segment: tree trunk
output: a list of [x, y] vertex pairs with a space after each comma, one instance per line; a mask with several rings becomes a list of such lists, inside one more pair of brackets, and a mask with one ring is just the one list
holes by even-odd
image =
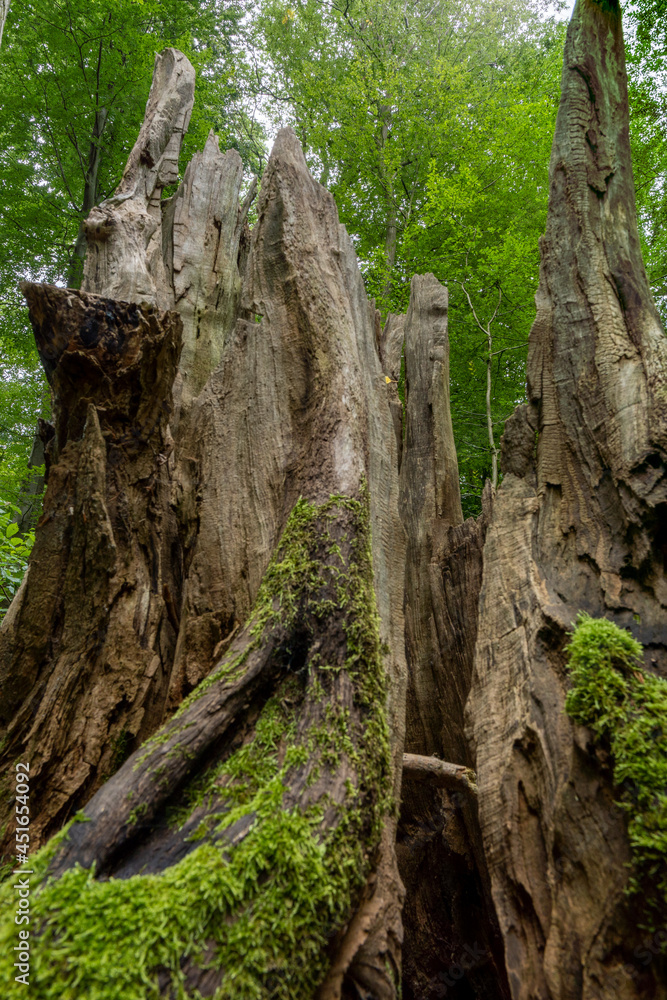
[[[508, 421], [501, 444], [504, 479], [496, 495], [487, 483], [480, 518], [463, 522], [448, 394], [447, 290], [431, 275], [413, 278], [408, 315], [381, 320], [365, 293], [355, 255], [330, 195], [312, 179], [293, 131], [280, 131], [264, 176], [253, 233], [245, 221], [254, 190], [240, 203], [241, 163], [211, 136], [172, 199], [165, 199], [192, 104], [195, 72], [182, 54], [170, 49], [158, 57], [144, 124], [115, 197], [90, 211], [83, 290], [25, 285], [36, 341], [54, 393], [54, 426], [44, 425], [49, 486], [28, 573], [0, 629], [4, 854], [15, 854], [13, 766], [29, 763], [30, 811], [30, 989], [33, 997], [214, 997], [225, 1000], [433, 1000], [452, 994], [476, 1000], [632, 1000], [667, 997], [663, 960], [642, 961], [641, 898], [627, 895], [629, 838], [611, 776], [587, 729], [572, 724], [563, 710], [569, 681], [564, 648], [578, 610], [609, 617], [634, 631], [647, 648], [648, 669], [666, 674], [667, 343], [649, 294], [636, 232], [620, 15], [615, 1], [579, 0], [568, 33], [536, 318], [529, 351], [529, 400]], [[2, 883], [5, 996], [19, 997], [14, 962], [16, 886]], [[396, 390], [404, 354], [405, 413]]]
[[667, 987], [661, 962], [642, 962], [644, 899], [625, 896], [629, 855], [625, 816], [616, 805], [608, 771], [599, 766], [588, 731], [572, 725], [563, 709], [568, 684], [563, 650], [579, 610], [606, 617], [631, 630], [646, 647], [647, 667], [665, 675], [667, 659], [664, 523], [667, 495], [667, 342], [651, 298], [640, 254], [629, 144], [627, 90], [619, 3], [578, 0], [567, 35], [561, 99], [550, 167], [550, 200], [546, 234], [541, 243], [541, 274], [528, 360], [529, 406], [519, 409], [508, 424], [503, 443], [504, 481], [497, 496], [486, 538], [474, 678], [467, 708], [469, 732], [476, 749], [480, 821], [514, 1000], [666, 997]]
[[[177, 195], [162, 206], [158, 198], [192, 101], [191, 72], [183, 56], [169, 49], [158, 61], [144, 125], [116, 196], [92, 211], [85, 227], [90, 246], [82, 292], [27, 285], [31, 318], [57, 403], [49, 453], [48, 494], [30, 571], [3, 627], [7, 760], [30, 760], [33, 847], [87, 801], [84, 824], [75, 822], [50, 861], [54, 906], [45, 887], [34, 898], [46, 904], [40, 948], [61, 931], [71, 879], [95, 864], [91, 888], [108, 916], [115, 892], [150, 892], [156, 872], [174, 888], [166, 909], [175, 913], [184, 902], [179, 886], [206, 870], [206, 884], [217, 885], [204, 909], [165, 951], [161, 912], [117, 916], [118, 938], [85, 977], [86, 992], [104, 988], [114, 998], [151, 980], [165, 996], [181, 981], [205, 995], [319, 997], [371, 995], [392, 1000], [399, 985], [402, 887], [396, 869], [394, 842], [403, 750], [405, 683], [402, 601], [404, 542], [398, 512], [397, 445], [376, 343], [377, 312], [367, 300], [351, 242], [338, 221], [333, 198], [310, 178], [298, 141], [289, 129], [279, 133], [266, 173], [250, 248], [244, 221], [250, 201], [239, 206], [240, 161], [234, 152], [222, 156], [213, 137], [190, 165]], [[55, 973], [64, 992], [81, 964], [84, 934]], [[32, 984], [38, 996], [54, 983], [52, 966]], [[176, 706], [178, 710], [151, 741], [144, 741]], [[137, 934], [149, 944], [137, 962]]]
[[67, 280], [68, 287], [78, 288], [81, 281], [84, 263], [87, 251], [87, 241], [85, 229], [85, 220], [97, 201], [97, 191], [99, 167], [101, 152], [101, 140], [108, 115], [107, 108], [101, 108], [96, 111], [92, 135], [90, 144], [88, 164], [84, 180], [84, 194], [81, 214], [82, 216], [73, 253]]
[[5, 23], [9, 12], [11, 0], [0, 0], [0, 46], [1, 46]]

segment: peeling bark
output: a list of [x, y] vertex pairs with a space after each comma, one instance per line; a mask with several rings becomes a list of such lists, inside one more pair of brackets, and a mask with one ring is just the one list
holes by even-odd
[[[180, 320], [173, 314], [52, 287], [26, 284], [24, 288], [40, 355], [53, 390], [54, 426], [43, 424], [49, 482], [27, 576], [0, 631], [0, 681], [5, 774], [15, 759], [30, 760], [33, 802], [32, 842], [37, 845], [78, 809], [132, 748], [162, 722], [176, 638], [180, 572], [176, 526], [169, 510], [173, 443], [168, 427], [172, 383], [177, 370], [181, 330]], [[13, 800], [3, 800], [3, 822], [8, 821]], [[12, 830], [6, 830], [3, 846], [6, 850]]]

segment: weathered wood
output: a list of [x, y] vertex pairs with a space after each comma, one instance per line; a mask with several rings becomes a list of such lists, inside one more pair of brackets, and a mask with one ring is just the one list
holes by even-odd
[[[33, 815], [31, 841], [35, 847], [82, 805], [133, 746], [155, 730], [163, 718], [176, 639], [180, 573], [176, 525], [169, 508], [173, 444], [168, 428], [172, 387], [180, 349], [181, 323], [174, 314], [54, 287], [24, 284], [38, 348], [53, 391], [54, 426], [45, 425], [48, 486], [28, 573], [0, 632], [0, 719], [3, 727], [5, 772], [17, 758], [30, 760]], [[3, 823], [14, 801], [3, 796]], [[5, 829], [4, 849], [13, 831]]]
[[667, 484], [667, 342], [650, 295], [639, 248], [629, 144], [627, 90], [619, 3], [578, 0], [566, 40], [561, 100], [550, 167], [550, 199], [546, 234], [541, 243], [541, 274], [528, 360], [529, 403], [509, 422], [503, 445], [505, 478], [496, 499], [486, 539], [474, 679], [467, 707], [470, 734], [476, 747], [480, 821], [514, 1000], [664, 997], [667, 993], [658, 962], [646, 967], [637, 963], [641, 900], [626, 900], [628, 847], [624, 818], [616, 805], [609, 777], [589, 750], [586, 735], [574, 728], [563, 710], [567, 684], [563, 648], [578, 610], [609, 617], [629, 628], [647, 647], [648, 666], [664, 672], [667, 665], [667, 584], [661, 548]]
[[165, 310], [173, 306], [173, 297], [163, 261], [161, 196], [163, 188], [178, 181], [178, 158], [183, 137], [188, 125], [194, 99], [195, 72], [187, 58], [177, 50], [169, 48], [156, 56], [153, 81], [140, 134], [131, 153], [118, 188], [113, 196], [93, 209], [85, 223], [88, 251], [81, 290], [104, 294], [109, 297], [132, 302], [153, 304]]
[[407, 750], [426, 754], [441, 753], [441, 733], [443, 706], [449, 681], [440, 661], [433, 612], [431, 562], [436, 548], [449, 528], [462, 522], [458, 469], [449, 404], [449, 344], [447, 334], [448, 295], [446, 289], [431, 275], [413, 277], [409, 310], [405, 320], [405, 362], [406, 432], [401, 472], [401, 514], [408, 538], [405, 591], [406, 641], [409, 669], [407, 715]]
[[254, 181], [243, 204], [239, 200], [244, 168], [239, 155], [234, 149], [221, 154], [217, 137], [211, 131], [203, 151], [196, 154], [187, 166], [182, 183], [165, 212], [163, 244], [167, 247], [167, 271], [173, 291], [173, 305], [183, 320], [184, 342], [175, 393], [178, 410], [187, 410], [219, 363], [225, 342], [236, 321], [241, 291], [239, 256], [249, 238], [246, 217], [257, 187]]
[[[277, 754], [297, 753], [301, 763], [284, 771], [278, 814], [312, 816], [312, 847], [349, 859], [332, 870], [350, 901], [341, 909], [334, 898], [318, 904], [329, 949], [321, 948], [310, 974], [322, 1000], [367, 991], [380, 1000], [394, 1000], [400, 980], [401, 887], [395, 860], [395, 806], [400, 788], [405, 706], [403, 611], [404, 536], [399, 519], [397, 449], [377, 345], [377, 312], [366, 296], [354, 251], [329, 194], [311, 179], [301, 148], [290, 129], [279, 134], [263, 180], [257, 223], [248, 249], [245, 217], [253, 194], [239, 206], [240, 162], [234, 153], [222, 156], [213, 137], [191, 166], [177, 195], [162, 207], [157, 203], [188, 108], [189, 72], [178, 52], [159, 58], [144, 127], [117, 195], [89, 219], [88, 280], [145, 302], [141, 306], [60, 290], [34, 293], [54, 302], [50, 319], [54, 378], [80, 340], [120, 324], [118, 317], [155, 317], [168, 330], [184, 330], [186, 358], [176, 379], [177, 354], [159, 370], [170, 395], [174, 382], [181, 403], [173, 454], [156, 451], [144, 433], [104, 437], [106, 397], [124, 396], [124, 365], [114, 370], [107, 340], [102, 397], [86, 397], [87, 423], [80, 418], [80, 399], [61, 394], [52, 453], [59, 458], [95, 440], [95, 475], [80, 483], [81, 504], [99, 503], [101, 514], [84, 522], [90, 552], [117, 530], [112, 514], [107, 529], [98, 495], [117, 443], [163, 478], [157, 513], [177, 520], [179, 532], [170, 537], [183, 584], [158, 591], [171, 634], [154, 709], [163, 713], [167, 684], [172, 711], [204, 677], [207, 681], [178, 715], [126, 762], [85, 807], [89, 822], [74, 824], [52, 863], [51, 873], [64, 878], [77, 864], [94, 865], [100, 879], [169, 871], [190, 858], [196, 848], [190, 837], [208, 817], [212, 824], [203, 841], [217, 848], [220, 865], [258, 831], [252, 810], [220, 837], [215, 830], [225, 811], [226, 781], [172, 829], [168, 819], [174, 808], [186, 809], [199, 781], [253, 741], [268, 703], [288, 704], [295, 721]], [[182, 969], [189, 986], [211, 995], [227, 975], [223, 966], [211, 972], [200, 955], [206, 936], [173, 955], [172, 967]], [[131, 395], [153, 433], [152, 415], [170, 442], [170, 401], [156, 392]], [[83, 605], [77, 622], [82, 634], [93, 624], [98, 637], [108, 629], [106, 596], [94, 591], [98, 620]], [[96, 690], [84, 672], [68, 710], [79, 716]], [[245, 903], [236, 914], [213, 910], [205, 936], [244, 918]], [[54, 456], [49, 489], [60, 505], [67, 503]], [[168, 996], [173, 976], [149, 963], [147, 972]], [[138, 318], [125, 337], [141, 358], [143, 327]], [[276, 973], [269, 959], [265, 971], [247, 968], [268, 991]], [[98, 572], [115, 583], [120, 569], [96, 557]], [[131, 645], [137, 617], [124, 620], [124, 639]], [[173, 304], [174, 312], [158, 313], [146, 300]], [[127, 527], [131, 546], [143, 530], [131, 520]], [[138, 710], [128, 686], [128, 712]], [[33, 307], [38, 339], [43, 325]], [[39, 691], [23, 713], [40, 703]], [[41, 545], [51, 536], [40, 526]], [[54, 754], [48, 767], [63, 767]], [[71, 300], [78, 307], [63, 319]]]
[[[484, 493], [484, 512], [479, 519], [462, 522], [458, 472], [449, 404], [449, 346], [447, 332], [447, 291], [431, 274], [412, 278], [410, 307], [402, 325], [392, 316], [385, 327], [384, 350], [395, 370], [400, 361], [402, 334], [405, 338], [406, 430], [400, 476], [402, 517], [407, 536], [405, 596], [408, 679], [406, 749], [418, 760], [434, 760], [433, 754], [457, 763], [463, 774], [473, 761], [464, 733], [464, 707], [471, 682], [484, 537], [492, 503], [490, 487]], [[491, 899], [474, 799], [451, 788], [449, 795], [431, 782], [419, 780], [414, 769], [405, 770], [398, 836], [399, 869], [406, 887], [403, 996], [408, 1000], [436, 1000], [442, 993], [450, 969], [462, 962], [471, 995], [482, 1000], [507, 997], [501, 945]], [[477, 954], [473, 958], [465, 951], [467, 927], [473, 922]]]
[[443, 761], [438, 758], [422, 755], [403, 753], [403, 772], [404, 780], [408, 778], [423, 779], [431, 782], [435, 785], [455, 791], [463, 791], [473, 796], [477, 795], [474, 773], [467, 767]]

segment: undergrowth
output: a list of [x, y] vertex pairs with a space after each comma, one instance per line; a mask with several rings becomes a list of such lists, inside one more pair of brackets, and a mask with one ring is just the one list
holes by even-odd
[[632, 867], [628, 888], [630, 894], [643, 893], [648, 913], [647, 929], [652, 929], [667, 918], [667, 681], [646, 671], [642, 664], [642, 646], [631, 634], [607, 619], [595, 619], [581, 613], [567, 648], [572, 685], [566, 700], [566, 710], [573, 720], [590, 728], [598, 741], [611, 755], [614, 782], [620, 792], [619, 804], [627, 815]]

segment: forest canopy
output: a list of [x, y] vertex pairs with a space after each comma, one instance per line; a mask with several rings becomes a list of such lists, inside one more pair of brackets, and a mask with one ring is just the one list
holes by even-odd
[[[449, 288], [452, 410], [464, 514], [476, 516], [505, 420], [525, 395], [525, 362], [539, 268], [538, 242], [546, 220], [549, 154], [559, 97], [566, 10], [537, 0], [502, 0], [490, 5], [471, 0], [266, 0], [254, 4], [224, 0], [33, 1], [10, 5], [2, 38], [0, 132], [4, 198], [0, 207], [0, 502], [21, 506], [34, 524], [40, 502], [25, 503], [31, 485], [28, 469], [37, 417], [49, 418], [49, 395], [18, 286], [22, 278], [79, 287], [85, 243], [80, 225], [92, 207], [113, 193], [141, 122], [156, 51], [173, 44], [186, 53], [197, 70], [195, 106], [181, 156], [182, 169], [213, 128], [223, 148], [236, 148], [242, 156], [247, 180], [261, 175], [278, 125], [294, 126], [314, 176], [332, 192], [358, 254], [366, 286], [384, 315], [406, 311], [412, 274], [431, 272]], [[631, 132], [641, 238], [652, 290], [663, 317], [667, 314], [667, 22], [665, 0], [633, 0], [625, 9], [630, 88]], [[490, 378], [490, 424], [485, 402]]]

